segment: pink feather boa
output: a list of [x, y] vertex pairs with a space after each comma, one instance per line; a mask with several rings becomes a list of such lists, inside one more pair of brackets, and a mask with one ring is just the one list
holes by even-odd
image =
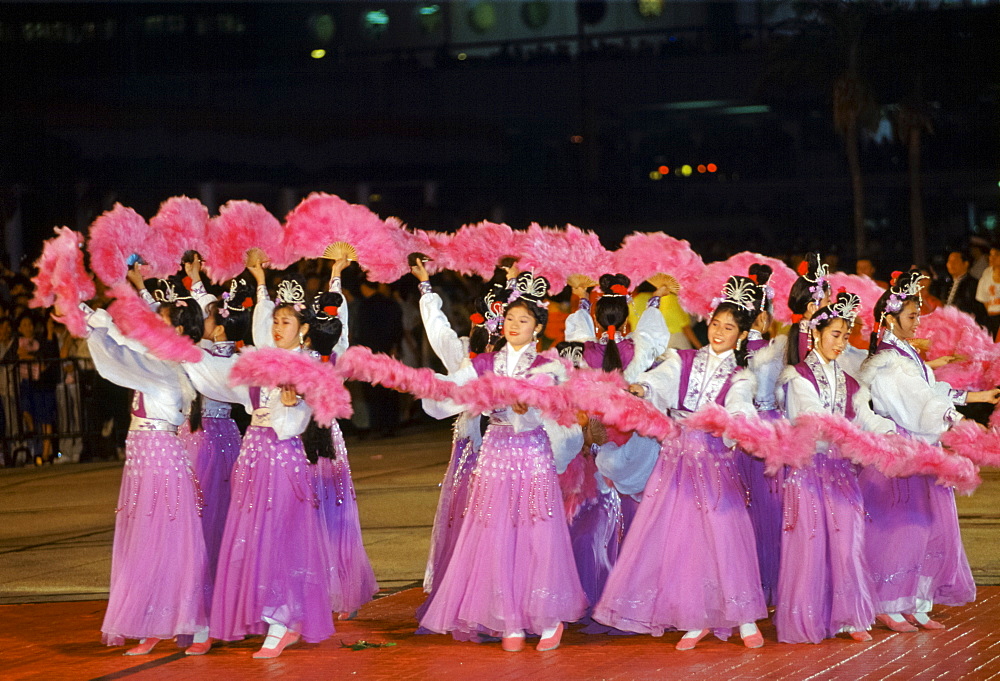
[[254, 247], [262, 249], [277, 267], [283, 267], [291, 262], [285, 262], [284, 231], [280, 222], [262, 205], [247, 201], [229, 201], [220, 208], [219, 215], [208, 222], [204, 239], [205, 272], [216, 283], [236, 277], [245, 268], [246, 254], [249, 249]]
[[524, 235], [520, 248], [519, 269], [532, 272], [536, 276], [544, 276], [550, 283], [552, 294], [557, 293], [565, 286], [567, 277], [572, 274], [584, 274], [597, 281], [602, 274], [610, 272], [614, 264], [613, 256], [602, 246], [596, 233], [582, 230], [570, 224], [564, 229], [548, 229], [532, 223]]
[[149, 226], [156, 243], [161, 246], [155, 254], [150, 253], [151, 276], [166, 277], [177, 272], [184, 252], [190, 249], [205, 251], [205, 234], [209, 219], [208, 210], [200, 201], [183, 196], [169, 198], [162, 203], [157, 214], [150, 219]]
[[230, 374], [231, 385], [245, 385], [271, 387], [290, 385], [302, 396], [312, 409], [317, 423], [331, 423], [337, 419], [350, 417], [353, 412], [350, 396], [333, 364], [321, 362], [307, 354], [276, 348], [246, 349], [241, 353]]
[[520, 238], [523, 233], [517, 234], [508, 225], [488, 222], [482, 222], [476, 224], [464, 225], [449, 239], [446, 247], [440, 251], [436, 265], [438, 269], [455, 271], [463, 274], [476, 275], [488, 280], [492, 276], [498, 261], [503, 257], [509, 255], [521, 255]]
[[409, 272], [406, 256], [408, 241], [400, 222], [397, 218], [382, 219], [365, 206], [351, 204], [336, 196], [320, 193], [313, 193], [305, 199], [287, 216], [286, 223], [285, 257], [289, 262], [302, 258], [312, 258], [321, 255], [326, 246], [337, 241], [345, 241], [357, 249], [359, 264], [373, 281], [393, 282]]
[[108, 294], [117, 299], [107, 308], [123, 334], [140, 342], [155, 356], [163, 360], [182, 362], [196, 362], [201, 360], [201, 351], [188, 337], [180, 335], [145, 303], [128, 283], [120, 282], [109, 288]]
[[705, 265], [700, 256], [691, 249], [689, 242], [671, 237], [662, 232], [652, 233], [637, 233], [626, 236], [619, 249], [614, 253], [614, 266], [610, 271], [623, 273], [630, 277], [634, 285], [659, 272], [668, 274], [676, 278], [681, 284], [680, 298], [686, 309], [690, 308], [697, 296], [689, 299], [693, 292], [694, 284], [702, 274]]
[[162, 263], [158, 255], [160, 244], [142, 217], [130, 208], [117, 204], [113, 208], [97, 218], [91, 225], [88, 250], [93, 271], [105, 284], [111, 286], [125, 280], [128, 269], [127, 258], [134, 253], [138, 253], [148, 262]]
[[362, 346], [351, 346], [336, 361], [336, 371], [345, 380], [354, 380], [381, 385], [394, 390], [411, 394], [420, 399], [428, 399], [441, 401], [450, 399], [456, 386], [452, 383], [438, 379], [433, 370], [426, 368], [414, 369], [386, 355], [373, 353], [370, 349]]
[[45, 242], [41, 256], [35, 264], [39, 274], [31, 280], [35, 283], [34, 298], [29, 302], [29, 307], [42, 308], [54, 306], [63, 314], [53, 316], [56, 321], [65, 324], [70, 333], [78, 337], [86, 336], [87, 328], [84, 314], [79, 308], [79, 303], [93, 298], [96, 292], [94, 282], [84, 266], [82, 246], [84, 242], [83, 235], [66, 227], [55, 227], [56, 236]]
[[714, 311], [712, 300], [719, 296], [728, 278], [734, 275], [747, 276], [750, 265], [757, 263], [769, 265], [773, 272], [768, 284], [776, 293], [773, 301], [775, 318], [784, 323], [791, 323], [791, 313], [787, 304], [788, 292], [798, 276], [793, 270], [779, 260], [750, 252], [741, 252], [724, 261], [707, 264], [696, 282], [682, 282], [682, 291], [688, 289], [685, 299], [690, 306], [688, 311], [706, 318]]

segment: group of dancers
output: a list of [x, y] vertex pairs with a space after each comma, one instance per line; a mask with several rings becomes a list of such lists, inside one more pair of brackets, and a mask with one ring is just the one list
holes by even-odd
[[[725, 641], [736, 629], [748, 649], [765, 644], [757, 623], [772, 614], [779, 642], [815, 642], [843, 633], [866, 642], [876, 621], [897, 632], [942, 628], [930, 615], [934, 604], [959, 605], [975, 599], [975, 587], [960, 537], [953, 491], [927, 476], [892, 478], [838, 456], [836, 443], [819, 443], [810, 464], [768, 475], [762, 462], [727, 440], [683, 425], [686, 417], [711, 404], [732, 413], [773, 421], [822, 412], [842, 415], [865, 430], [933, 442], [962, 418], [955, 405], [1000, 400], [1000, 390], [961, 392], [935, 380], [933, 369], [910, 343], [920, 323], [920, 273], [901, 274], [878, 301], [868, 356], [848, 343], [861, 300], [847, 291], [832, 292], [820, 257], [812, 254], [789, 292], [775, 292], [768, 284], [772, 268], [759, 263], [728, 278], [708, 320], [708, 343], [700, 349], [671, 349], [659, 298], [677, 293], [666, 277], [649, 275], [654, 292], [629, 331], [632, 282], [622, 274], [570, 280], [578, 307], [568, 318], [559, 356], [536, 347], [548, 317], [549, 284], [506, 257], [476, 303], [468, 338], [452, 329], [420, 254], [413, 255], [410, 270], [420, 283], [420, 311], [429, 343], [447, 372], [441, 379], [461, 385], [490, 373], [519, 381], [527, 390], [564, 383], [577, 366], [623, 375], [630, 392], [678, 421], [680, 436], [662, 441], [619, 430], [584, 412], [568, 427], [520, 401], [482, 414], [454, 401], [423, 399], [424, 410], [434, 418], [456, 418], [451, 459], [442, 484], [424, 582], [427, 597], [417, 614], [421, 631], [474, 641], [499, 640], [504, 651], [521, 651], [528, 636], [537, 636], [539, 652], [559, 647], [565, 624], [583, 621], [587, 632], [681, 633], [676, 649], [689, 651], [710, 632]], [[265, 635], [255, 658], [273, 658], [299, 639], [318, 643], [334, 633], [334, 616], [351, 617], [379, 588], [363, 546], [346, 448], [336, 422], [317, 423], [309, 404], [291, 386], [232, 386], [231, 373], [243, 346], [270, 347], [335, 363], [348, 345], [348, 316], [339, 278], [349, 260], [333, 259], [329, 289], [309, 299], [295, 276], [284, 277], [273, 300], [265, 282], [265, 262], [255, 262], [230, 282], [219, 300], [205, 292], [199, 253], [188, 252], [178, 275], [147, 289], [137, 262], [128, 279], [168, 324], [203, 348], [198, 362], [167, 362], [121, 332], [106, 311], [86, 308], [87, 340], [96, 368], [107, 379], [135, 390], [115, 532], [109, 604], [102, 628], [107, 645], [141, 639], [126, 655], [147, 654], [162, 639], [176, 638], [190, 656], [209, 652], [213, 641]], [[787, 335], [773, 335], [773, 300], [786, 294], [796, 321]], [[242, 438], [229, 415], [232, 403], [244, 407], [253, 420]]]

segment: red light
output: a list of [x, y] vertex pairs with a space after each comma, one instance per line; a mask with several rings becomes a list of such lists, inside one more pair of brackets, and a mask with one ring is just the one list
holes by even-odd
[[697, 171], [700, 173], [705, 173], [706, 171], [706, 166], [700, 163], [697, 167]]
[[663, 175], [667, 175], [670, 171], [669, 167], [665, 165], [661, 165], [660, 167], [659, 165], [658, 172], [659, 172]]
[[708, 172], [713, 173], [717, 171], [718, 169], [716, 165], [717, 164], [711, 163], [707, 165], [707, 168]]

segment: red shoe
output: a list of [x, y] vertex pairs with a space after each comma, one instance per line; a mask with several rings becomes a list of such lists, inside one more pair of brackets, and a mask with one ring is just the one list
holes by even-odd
[[856, 641], [861, 642], [867, 642], [873, 640], [871, 635], [868, 631], [863, 630], [857, 631], [849, 632], [850, 637]]
[[511, 636], [509, 637], [503, 637], [501, 642], [502, 650], [509, 652], [519, 652], [523, 650], [525, 641], [525, 636]]
[[206, 654], [210, 649], [212, 645], [212, 639], [210, 638], [203, 642], [198, 642], [194, 643], [185, 650], [185, 655], [194, 656]]
[[764, 641], [762, 634], [759, 630], [754, 633], [742, 638], [743, 643], [746, 648], [751, 649], [763, 647]]
[[914, 626], [905, 620], [901, 622], [893, 620], [886, 614], [879, 614], [875, 618], [892, 631], [903, 633], [910, 633], [918, 631], [917, 627]]
[[129, 656], [134, 656], [145, 655], [149, 653], [161, 639], [157, 638], [146, 638], [137, 645], [125, 652], [124, 655]]
[[922, 623], [911, 614], [903, 614], [907, 621], [916, 626], [931, 630], [938, 630], [946, 628], [943, 624], [932, 619], [928, 618], [927, 622]]
[[535, 649], [540, 652], [544, 652], [556, 649], [560, 646], [562, 636], [564, 629], [563, 623], [561, 621], [552, 636], [545, 638], [541, 638]]
[[300, 636], [299, 632], [287, 631], [282, 637], [274, 648], [267, 648], [263, 647], [253, 654], [252, 659], [270, 659], [277, 658], [285, 648], [295, 643], [299, 640]]
[[351, 612], [342, 612], [338, 614], [337, 619], [342, 621], [351, 620], [355, 619], [359, 611], [355, 610]]
[[675, 645], [676, 650], [685, 651], [694, 649], [698, 642], [702, 640], [709, 632], [709, 629], [705, 629], [696, 637], [682, 637], [679, 642]]

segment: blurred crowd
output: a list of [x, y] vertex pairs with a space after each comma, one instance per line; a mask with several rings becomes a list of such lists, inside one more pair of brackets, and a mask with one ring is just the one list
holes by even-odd
[[[90, 361], [86, 343], [69, 335], [65, 327], [52, 319], [49, 311], [28, 307], [33, 294], [32, 267], [26, 261], [17, 272], [0, 266], [0, 450], [4, 467], [121, 458], [128, 426], [130, 394], [100, 377]], [[391, 284], [369, 282], [355, 265], [344, 272], [343, 284], [350, 311], [350, 343], [391, 355], [410, 366], [441, 369], [421, 327], [417, 281], [409, 275]], [[971, 314], [996, 340], [1000, 329], [1000, 246], [994, 247], [983, 239], [973, 238], [967, 246], [938, 254], [930, 265], [921, 266], [931, 281], [924, 294], [924, 314], [946, 304]], [[425, 419], [419, 405], [412, 398], [378, 386], [349, 384], [355, 413], [351, 421], [342, 425], [346, 435], [364, 439], [390, 437], [403, 427]], [[433, 289], [442, 296], [444, 312], [460, 337], [469, 333], [474, 300], [480, 293], [482, 280], [443, 271], [432, 276]], [[685, 311], [676, 296], [661, 298], [661, 310], [671, 332], [671, 347], [700, 347], [705, 341], [705, 323]], [[550, 299], [548, 324], [541, 342], [544, 349], [563, 341], [565, 320], [576, 304], [568, 287]], [[302, 261], [295, 268], [304, 279], [309, 296], [325, 286], [324, 260]], [[870, 259], [859, 259], [851, 272], [885, 286], [892, 275]], [[652, 288], [645, 281], [633, 289], [633, 308], [641, 312]], [[835, 257], [828, 259], [831, 272], [843, 270]], [[785, 258], [795, 268], [802, 255]], [[280, 278], [284, 273], [271, 271], [272, 278]], [[99, 297], [96, 307], [108, 303]]]

